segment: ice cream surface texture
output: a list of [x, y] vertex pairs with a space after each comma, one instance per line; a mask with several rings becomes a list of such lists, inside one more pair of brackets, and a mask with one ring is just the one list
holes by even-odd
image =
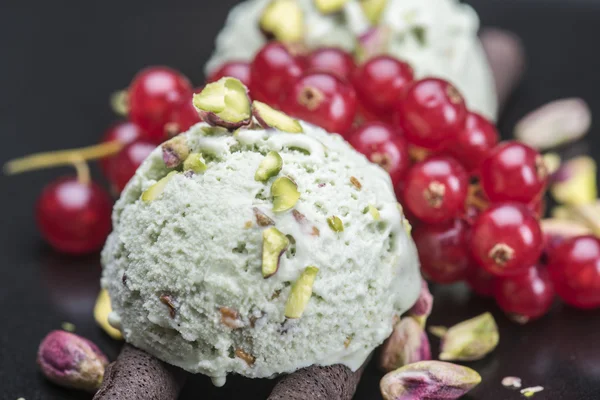
[[[477, 14], [471, 7], [456, 0], [380, 0], [385, 6], [377, 25], [388, 30], [390, 35], [387, 47], [387, 53], [412, 64], [417, 77], [434, 76], [449, 80], [462, 92], [470, 108], [494, 120], [497, 113], [497, 102], [493, 79], [487, 60], [477, 36], [479, 21]], [[304, 40], [310, 48], [329, 46], [340, 47], [348, 51], [354, 51], [358, 38], [370, 29], [370, 23], [361, 6], [361, 0], [348, 0], [340, 13], [324, 15], [315, 7], [315, 0], [296, 0], [303, 10], [304, 24]], [[259, 21], [264, 10], [272, 0], [247, 0], [232, 9], [225, 25], [217, 39], [215, 52], [205, 68], [208, 74], [227, 61], [251, 60], [256, 53], [265, 43], [266, 39], [259, 27]]]
[[[383, 342], [392, 331], [393, 320], [413, 305], [421, 288], [417, 254], [387, 174], [351, 148], [342, 138], [301, 122], [303, 133], [286, 133], [274, 129], [242, 128], [234, 133], [202, 123], [179, 137], [179, 151], [189, 160], [175, 168], [166, 167], [160, 147], [143, 163], [118, 200], [113, 213], [114, 232], [110, 236], [102, 255], [104, 268], [102, 286], [109, 291], [113, 306], [112, 323], [120, 327], [127, 342], [189, 372], [206, 374], [221, 385], [229, 372], [251, 377], [270, 377], [312, 365], [344, 364], [356, 371], [374, 348]], [[272, 163], [275, 153], [281, 158], [279, 166]], [[255, 172], [266, 165], [267, 175]]]

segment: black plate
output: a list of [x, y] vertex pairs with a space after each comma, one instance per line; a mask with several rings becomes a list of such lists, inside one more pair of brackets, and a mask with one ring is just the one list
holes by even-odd
[[[202, 66], [211, 52], [213, 40], [234, 0], [127, 1], [27, 2], [4, 0], [0, 5], [0, 130], [4, 143], [0, 147], [0, 160], [36, 151], [73, 147], [94, 143], [114, 118], [107, 104], [108, 95], [114, 90], [125, 87], [138, 69], [151, 64], [169, 64], [183, 71], [196, 83], [202, 83]], [[106, 337], [92, 321], [91, 310], [98, 287], [99, 265], [97, 255], [75, 260], [55, 254], [40, 240], [34, 224], [34, 202], [43, 185], [64, 171], [53, 170], [8, 178], [0, 176], [0, 239], [3, 261], [0, 270], [0, 391], [1, 399], [91, 399], [89, 395], [61, 389], [46, 382], [38, 372], [35, 363], [36, 348], [41, 338], [64, 321], [74, 322], [79, 333], [93, 340], [114, 359], [119, 346]], [[451, 324], [488, 310], [494, 310], [501, 329], [501, 345], [491, 356], [470, 365], [481, 373], [484, 381], [468, 398], [491, 400], [518, 399], [520, 395], [500, 386], [501, 377], [514, 375], [522, 377], [525, 385], [542, 385], [547, 389], [534, 399], [600, 399], [600, 351], [598, 347], [600, 312], [580, 312], [558, 304], [550, 316], [524, 327], [514, 325], [500, 314], [492, 303], [473, 297], [461, 286], [436, 288], [436, 307], [431, 322], [435, 324]], [[553, 99], [569, 96], [582, 96], [596, 111], [600, 105], [600, 64], [597, 41], [600, 36], [600, 3], [592, 0], [472, 0], [485, 24], [512, 29], [523, 37], [530, 61], [526, 78], [505, 113], [500, 126], [507, 136], [516, 120], [533, 108]], [[197, 378], [185, 388], [182, 399], [265, 399], [272, 382], [232, 378], [224, 389], [213, 388], [207, 379]], [[361, 383], [356, 399], [378, 399], [378, 372], [371, 367]], [[583, 147], [600, 157], [600, 142], [594, 130]]]

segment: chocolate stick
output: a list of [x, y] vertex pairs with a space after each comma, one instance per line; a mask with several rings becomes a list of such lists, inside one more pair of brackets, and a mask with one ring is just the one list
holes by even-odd
[[109, 365], [105, 371], [104, 380], [101, 387], [94, 397], [94, 400], [176, 400], [182, 388], [187, 377], [187, 373], [179, 368], [171, 366], [132, 346], [125, 344], [117, 360]]
[[347, 367], [340, 364], [326, 367], [316, 366], [309, 367], [295, 372], [281, 379], [275, 387], [267, 400], [351, 400], [354, 394], [366, 366], [367, 362], [356, 372], [353, 372]]
[[495, 80], [499, 107], [501, 110], [512, 93], [521, 80], [525, 70], [526, 60], [525, 53], [522, 42], [518, 36], [511, 32], [494, 28], [487, 28], [482, 30], [480, 37], [492, 71]]

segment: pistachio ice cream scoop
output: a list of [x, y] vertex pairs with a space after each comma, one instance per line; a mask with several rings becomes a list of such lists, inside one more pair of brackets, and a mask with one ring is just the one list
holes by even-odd
[[303, 42], [310, 48], [329, 46], [338, 47], [359, 54], [361, 44], [377, 42], [382, 51], [410, 63], [414, 69], [417, 77], [434, 76], [449, 80], [462, 92], [470, 108], [494, 120], [498, 111], [493, 78], [487, 60], [477, 36], [479, 21], [477, 14], [471, 7], [456, 0], [247, 0], [232, 9], [224, 27], [217, 38], [215, 52], [205, 67], [208, 75], [226, 62], [251, 60], [267, 41], [266, 36], [273, 36], [280, 40], [291, 42]]
[[[229, 372], [251, 377], [271, 377], [312, 365], [344, 364], [356, 371], [372, 351], [390, 335], [395, 318], [412, 306], [418, 296], [421, 284], [415, 246], [386, 172], [352, 149], [339, 135], [331, 135], [317, 127], [296, 121], [259, 103], [254, 108], [253, 123], [233, 131], [202, 123], [155, 150], [137, 171], [115, 206], [113, 217], [114, 229], [103, 252], [103, 287], [109, 291], [113, 307], [110, 322], [121, 329], [126, 341], [175, 366], [212, 377], [216, 384], [222, 384]], [[221, 104], [230, 104], [235, 95], [222, 101], [207, 94], [194, 103], [224, 115]], [[279, 126], [294, 133], [275, 128], [261, 129], [257, 115], [265, 126]]]

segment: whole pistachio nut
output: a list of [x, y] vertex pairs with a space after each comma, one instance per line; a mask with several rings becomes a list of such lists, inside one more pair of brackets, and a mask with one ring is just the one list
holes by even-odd
[[568, 161], [562, 164], [560, 168], [554, 173], [550, 190], [556, 201], [563, 204], [572, 205], [578, 205], [592, 203], [597, 199], [598, 193], [596, 180], [597, 170], [596, 162], [593, 158], [585, 156], [581, 156]]
[[406, 365], [421, 361], [430, 360], [431, 358], [430, 344], [426, 333], [421, 325], [413, 318], [408, 317], [402, 319], [395, 327], [391, 335], [384, 343], [380, 351], [379, 365], [381, 369], [387, 372], [395, 370]]
[[424, 329], [426, 321], [430, 315], [432, 311], [433, 303], [434, 300], [429, 288], [428, 284], [423, 278], [419, 297], [417, 301], [409, 311], [408, 315], [417, 320]]
[[460, 398], [481, 382], [481, 376], [475, 371], [467, 367], [440, 361], [423, 361], [407, 365], [384, 376], [380, 383], [380, 389], [384, 400], [417, 400], [421, 399], [452, 400]]
[[387, 5], [388, 0], [360, 0], [360, 4], [365, 15], [370, 22], [374, 25], [378, 25], [382, 14], [385, 9]]
[[217, 81], [206, 85], [204, 89], [193, 97], [193, 103], [202, 118], [210, 125], [223, 127], [232, 130], [251, 124], [251, 104], [247, 89], [242, 82], [237, 79], [229, 77], [224, 77]]
[[274, 275], [279, 268], [279, 264], [281, 256], [287, 249], [290, 244], [289, 238], [273, 226], [263, 231], [263, 242], [262, 265], [262, 274], [265, 279]]
[[362, 63], [376, 56], [381, 55], [386, 53], [391, 36], [391, 32], [390, 29], [384, 26], [377, 26], [371, 28], [361, 35], [358, 38], [355, 51], [355, 57], [358, 63]]
[[185, 160], [183, 166], [184, 171], [192, 171], [195, 173], [201, 173], [207, 170], [207, 166], [204, 159], [200, 153], [191, 153]]
[[296, 204], [300, 197], [300, 193], [298, 190], [296, 183], [287, 177], [281, 177], [274, 181], [271, 187], [271, 194], [273, 197], [273, 212], [284, 212], [293, 208]]
[[344, 230], [344, 225], [342, 221], [339, 217], [335, 216], [333, 216], [326, 219], [330, 228], [335, 232], [343, 232]]
[[590, 108], [583, 99], [577, 98], [570, 98], [551, 102], [532, 112], [523, 118], [515, 127], [515, 137], [530, 146], [540, 150], [545, 150], [569, 143], [577, 140], [583, 137], [589, 131], [592, 119]]
[[122, 333], [117, 329], [112, 326], [109, 322], [109, 315], [111, 314], [112, 310], [110, 299], [107, 289], [101, 289], [96, 301], [93, 313], [94, 313], [94, 318], [96, 322], [108, 335], [114, 339], [119, 340], [123, 339]]
[[187, 144], [187, 141], [185, 136], [180, 135], [162, 144], [162, 152], [163, 160], [165, 164], [168, 168], [175, 168], [185, 161], [190, 152], [190, 150]]
[[280, 111], [274, 109], [266, 104], [259, 101], [254, 101], [252, 104], [252, 113], [262, 127], [266, 129], [271, 128], [290, 133], [303, 133], [303, 128], [297, 120]]
[[303, 272], [296, 282], [292, 286], [291, 291], [286, 303], [285, 310], [285, 317], [292, 319], [299, 319], [303, 314], [309, 302], [312, 295], [314, 281], [315, 281], [319, 269], [314, 266], [308, 266]]
[[85, 338], [69, 332], [57, 330], [49, 333], [42, 341], [38, 349], [37, 362], [42, 372], [47, 379], [60, 386], [94, 392], [100, 387], [108, 361], [107, 357], [103, 354], [95, 344]]
[[264, 182], [268, 180], [272, 177], [277, 176], [281, 170], [283, 166], [283, 161], [282, 157], [278, 153], [274, 151], [270, 151], [261, 162], [255, 174], [255, 180], [260, 182]]
[[329, 14], [336, 13], [342, 11], [344, 7], [349, 0], [314, 0], [315, 5], [317, 9], [323, 14]]
[[144, 191], [141, 196], [142, 201], [149, 203], [153, 201], [159, 197], [162, 193], [169, 182], [177, 173], [176, 171], [172, 171], [164, 177]]
[[442, 340], [441, 345], [440, 360], [449, 361], [473, 361], [481, 359], [491, 352], [497, 347], [499, 340], [498, 328], [492, 314], [488, 312], [479, 316], [458, 324], [448, 329]]
[[278, 40], [284, 42], [289, 42], [293, 43], [302, 41], [305, 29], [304, 23], [304, 12], [296, 0], [272, 0], [263, 11], [259, 22], [261, 31], [269, 38]]

